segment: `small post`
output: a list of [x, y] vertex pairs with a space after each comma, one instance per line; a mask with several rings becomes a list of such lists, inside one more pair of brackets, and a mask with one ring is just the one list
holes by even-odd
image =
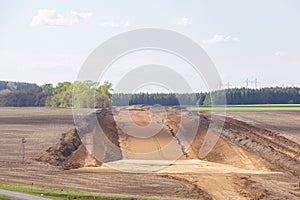
[[22, 152], [22, 163], [24, 163], [25, 157], [25, 147], [26, 139], [23, 137], [21, 141], [22, 148], [21, 152], [22, 150], [21, 154]]

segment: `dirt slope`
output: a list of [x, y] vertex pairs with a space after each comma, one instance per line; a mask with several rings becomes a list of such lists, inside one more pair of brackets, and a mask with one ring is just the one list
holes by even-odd
[[[134, 137], [125, 133], [119, 129], [118, 132], [120, 136], [120, 145], [125, 159], [131, 156], [127, 155], [132, 152], [135, 153], [148, 153], [154, 151], [159, 151], [172, 140], [175, 138], [177, 143], [174, 150], [181, 151], [182, 155], [179, 159], [183, 160], [190, 159], [199, 159], [198, 154], [205, 137], [209, 123], [209, 116], [200, 115], [200, 122], [194, 139], [193, 137], [191, 146], [188, 149], [188, 145], [184, 139], [185, 135], [184, 134], [190, 134], [190, 128], [194, 122], [194, 117], [199, 117], [199, 113], [195, 112], [189, 112], [183, 109], [184, 115], [177, 109], [167, 109], [167, 117], [165, 121], [155, 119], [151, 119], [161, 125], [162, 129], [154, 136], [145, 139]], [[208, 155], [203, 159], [209, 161], [224, 164], [228, 164], [246, 169], [252, 169], [267, 170], [276, 168], [266, 160], [253, 153], [242, 148], [238, 145], [221, 137], [218, 141], [216, 145]], [[137, 125], [148, 127], [146, 126], [150, 123], [149, 110], [130, 110], [130, 119], [124, 117], [121, 110], [117, 119], [125, 123], [131, 124], [131, 120], [132, 119]], [[176, 135], [178, 132], [180, 122], [182, 126], [181, 128], [187, 130], [183, 133], [183, 137], [177, 139]], [[162, 155], [162, 156], [168, 157], [168, 155]]]
[[88, 153], [85, 147], [82, 143], [77, 133], [76, 129], [72, 129], [72, 130], [62, 134], [62, 136], [58, 143], [48, 149], [44, 155], [43, 155], [38, 159], [36, 160], [46, 162], [56, 166], [60, 166], [64, 168], [65, 169], [71, 169], [83, 167], [88, 166], [101, 166], [101, 162], [97, 161], [93, 156]]
[[[288, 174], [266, 175], [270, 172], [287, 171], [292, 174], [297, 175], [300, 166], [298, 160], [299, 145], [274, 132], [252, 126], [246, 123], [230, 118], [226, 118], [223, 132], [216, 145], [208, 155], [203, 159], [210, 162], [224, 164], [219, 167], [222, 172], [217, 173], [217, 169], [213, 164], [206, 172], [202, 172], [196, 168], [197, 164], [194, 163], [182, 165], [182, 162], [175, 163], [165, 172], [173, 174], [170, 177], [180, 178], [195, 183], [200, 188], [205, 190], [212, 197], [218, 199], [250, 199], [277, 198], [296, 199], [300, 197], [299, 191], [290, 189], [290, 193], [279, 190], [275, 193], [273, 188], [286, 188], [288, 184], [291, 187], [297, 186], [297, 182], [298, 178]], [[194, 115], [200, 115], [200, 124], [196, 135], [190, 148], [186, 148], [183, 141], [178, 141], [178, 147], [184, 155], [179, 159], [184, 160], [198, 159], [198, 153], [204, 139], [210, 119], [210, 113], [199, 113], [183, 111], [184, 115], [177, 109], [167, 109], [167, 120], [156, 122], [164, 125], [162, 131], [155, 135], [155, 141], [150, 139], [138, 139], [127, 135], [121, 136], [120, 145], [122, 150], [140, 152], [158, 151], [167, 143], [176, 136], [181, 121], [182, 126], [188, 130], [192, 123]], [[147, 112], [143, 110], [130, 110], [131, 117], [137, 124], [147, 126], [149, 123], [149, 117]], [[285, 181], [265, 181], [264, 176], [275, 177], [281, 177]], [[238, 167], [227, 174], [222, 174], [232, 168], [229, 166]], [[243, 178], [248, 172], [247, 181]], [[192, 174], [186, 175], [182, 175], [183, 172]], [[205, 164], [205, 166], [210, 166], [210, 164]], [[247, 172], [242, 170], [251, 170]], [[179, 174], [175, 174], [176, 170]], [[179, 167], [184, 165], [184, 168]], [[200, 173], [201, 175], [194, 174]]]
[[227, 116], [247, 123], [256, 127], [263, 129], [267, 129], [277, 133], [289, 139], [290, 140], [300, 144], [299, 129], [300, 131], [300, 111], [258, 111], [240, 112], [237, 111], [233, 112], [227, 112]]
[[[211, 117], [209, 112], [193, 112], [178, 108], [168, 108], [165, 120], [159, 112], [150, 117], [151, 107], [144, 107], [138, 108], [130, 108], [102, 109], [87, 117], [95, 116], [105, 135], [116, 147], [111, 151], [103, 151], [103, 144], [97, 133], [96, 124], [89, 124], [87, 118], [80, 127], [81, 135], [87, 146], [80, 144], [78, 135], [66, 134], [56, 147], [49, 150], [47, 159], [41, 159], [54, 164], [62, 165], [66, 168], [83, 167], [76, 172], [104, 173], [118, 173], [114, 171], [110, 171], [103, 165], [97, 168], [88, 166], [97, 166], [101, 164], [87, 152], [94, 152], [97, 157], [110, 163], [114, 162], [118, 165], [133, 165], [137, 168], [138, 163], [115, 162], [124, 159], [134, 160], [141, 158], [135, 154], [158, 152], [150, 160], [156, 160], [170, 159], [173, 155], [163, 154], [160, 150], [169, 143], [174, 140], [174, 152], [179, 152], [183, 155], [174, 163], [157, 174], [157, 176], [187, 183], [198, 199], [295, 199], [300, 198], [300, 191], [297, 185], [300, 168], [299, 158], [300, 146], [275, 132], [259, 128], [241, 121], [227, 117], [222, 134], [215, 146], [204, 159], [199, 160], [198, 154], [207, 132]], [[187, 142], [195, 125], [195, 118], [199, 118], [200, 122], [196, 129], [196, 133], [190, 147]], [[159, 131], [151, 137], [140, 137], [156, 131], [159, 127]], [[182, 136], [178, 135], [178, 130], [184, 130]], [[133, 120], [137, 126], [131, 126]]]
[[253, 126], [235, 119], [227, 118], [222, 135], [222, 137], [226, 140], [236, 144], [245, 150], [254, 154], [264, 159], [282, 169], [288, 171], [296, 176], [300, 176], [300, 145], [286, 138], [275, 132]]
[[[77, 129], [73, 129], [63, 134], [58, 143], [48, 149], [38, 160], [41, 161], [50, 163], [50, 164], [63, 167], [65, 169], [72, 169], [89, 166], [90, 167], [94, 167], [101, 166], [102, 163], [98, 160], [107, 161], [111, 161], [121, 159], [122, 157], [119, 146], [119, 138], [115, 122], [114, 122], [112, 113], [110, 109], [101, 109], [96, 112], [91, 114], [87, 116], [78, 124]], [[105, 135], [116, 147], [116, 151], [106, 150], [97, 150], [104, 147], [102, 143], [98, 143], [102, 141], [98, 133], [98, 127], [97, 122], [101, 126], [101, 130]], [[94, 123], [89, 123], [94, 121], [95, 119], [98, 120]], [[98, 152], [102, 152], [100, 156]], [[99, 157], [102, 159], [97, 159]]]

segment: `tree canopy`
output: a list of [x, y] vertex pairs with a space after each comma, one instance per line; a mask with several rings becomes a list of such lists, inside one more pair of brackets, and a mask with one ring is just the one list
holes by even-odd
[[[27, 106], [38, 106], [61, 107], [72, 107], [72, 106], [84, 108], [89, 108], [109, 106], [111, 104], [111, 100], [112, 84], [108, 82], [104, 82], [103, 86], [98, 84], [100, 83], [89, 81], [85, 81], [83, 82], [62, 82], [58, 83], [56, 87], [51, 84], [44, 84], [44, 85], [35, 87], [34, 84], [28, 84], [28, 87], [23, 87], [26, 89], [19, 90], [15, 90], [5, 89], [8, 87], [4, 87], [0, 92], [0, 106], [12, 106], [16, 107]], [[15, 85], [19, 85], [18, 83]]]

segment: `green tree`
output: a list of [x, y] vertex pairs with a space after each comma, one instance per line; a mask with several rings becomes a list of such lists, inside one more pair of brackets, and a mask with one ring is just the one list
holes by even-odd
[[[72, 100], [73, 86], [74, 88], [73, 83], [69, 82], [61, 82], [57, 84], [58, 85], [54, 88], [53, 93], [54, 95], [47, 98], [46, 102], [46, 106], [57, 107], [72, 107]], [[47, 85], [44, 89], [50, 89], [51, 91], [51, 86]]]
[[52, 84], [45, 84], [41, 86], [42, 93], [43, 92], [47, 94], [52, 95], [54, 94], [54, 88]]
[[73, 97], [74, 97], [73, 101], [74, 107], [79, 108], [94, 108], [95, 106], [94, 100], [96, 88], [98, 84], [99, 83], [88, 80], [87, 81], [79, 82], [79, 81], [74, 83]]
[[106, 107], [111, 105], [112, 101], [112, 94], [113, 90], [112, 88], [112, 84], [106, 81], [96, 89], [95, 94], [95, 107]]

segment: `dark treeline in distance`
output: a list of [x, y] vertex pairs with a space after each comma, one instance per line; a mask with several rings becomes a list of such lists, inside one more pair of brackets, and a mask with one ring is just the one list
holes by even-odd
[[300, 88], [296, 87], [269, 87], [271, 88], [253, 89], [244, 88], [238, 89], [229, 89], [225, 90], [226, 94], [227, 105], [228, 104], [232, 105], [239, 104], [299, 104], [300, 102]]
[[43, 91], [43, 87], [41, 87], [34, 83], [14, 82], [4, 81], [0, 81], [0, 106], [14, 107], [33, 106], [45, 106], [45, 102], [49, 95], [52, 95], [46, 91]]
[[218, 104], [220, 95], [221, 93], [226, 99], [227, 105], [254, 104], [300, 104], [300, 88], [294, 87], [269, 87], [271, 88], [253, 89], [245, 88], [241, 88], [225, 89], [225, 90], [208, 93], [200, 93], [172, 94], [150, 93], [128, 94], [113, 94], [112, 98], [113, 105], [119, 106], [124, 105], [144, 104], [149, 105], [159, 104], [164, 105], [211, 105], [211, 99], [214, 99], [214, 104]]
[[[151, 105], [158, 104], [168, 106], [184, 105], [205, 106], [211, 105], [211, 99], [214, 99], [214, 104], [218, 104], [218, 100], [220, 93], [224, 94], [228, 105], [251, 104], [300, 104], [300, 88], [296, 87], [272, 87], [259, 89], [241, 88], [226, 89], [222, 91], [218, 91], [207, 93], [206, 92], [200, 93], [171, 94], [161, 93], [144, 93], [132, 94], [116, 93], [112, 94], [112, 83], [105, 82], [101, 85], [92, 81], [78, 82], [73, 83], [69, 82], [59, 82], [55, 88], [52, 84], [47, 84], [40, 86], [30, 83], [24, 83], [0, 81], [0, 106], [11, 106], [15, 107], [22, 106], [39, 106], [62, 107], [103, 107], [111, 105], [118, 106], [142, 104]], [[73, 106], [73, 94], [75, 91], [76, 97]]]
[[40, 87], [37, 84], [33, 83], [18, 82], [4, 81], [0, 81], [0, 91], [4, 90], [11, 91], [18, 91], [26, 89], [36, 89]]
[[167, 93], [140, 93], [132, 94], [116, 93], [112, 95], [112, 105], [114, 106], [135, 105], [140, 104], [153, 105], [158, 104], [167, 106], [186, 105], [202, 105], [206, 95], [205, 93], [183, 93], [179, 94]]

